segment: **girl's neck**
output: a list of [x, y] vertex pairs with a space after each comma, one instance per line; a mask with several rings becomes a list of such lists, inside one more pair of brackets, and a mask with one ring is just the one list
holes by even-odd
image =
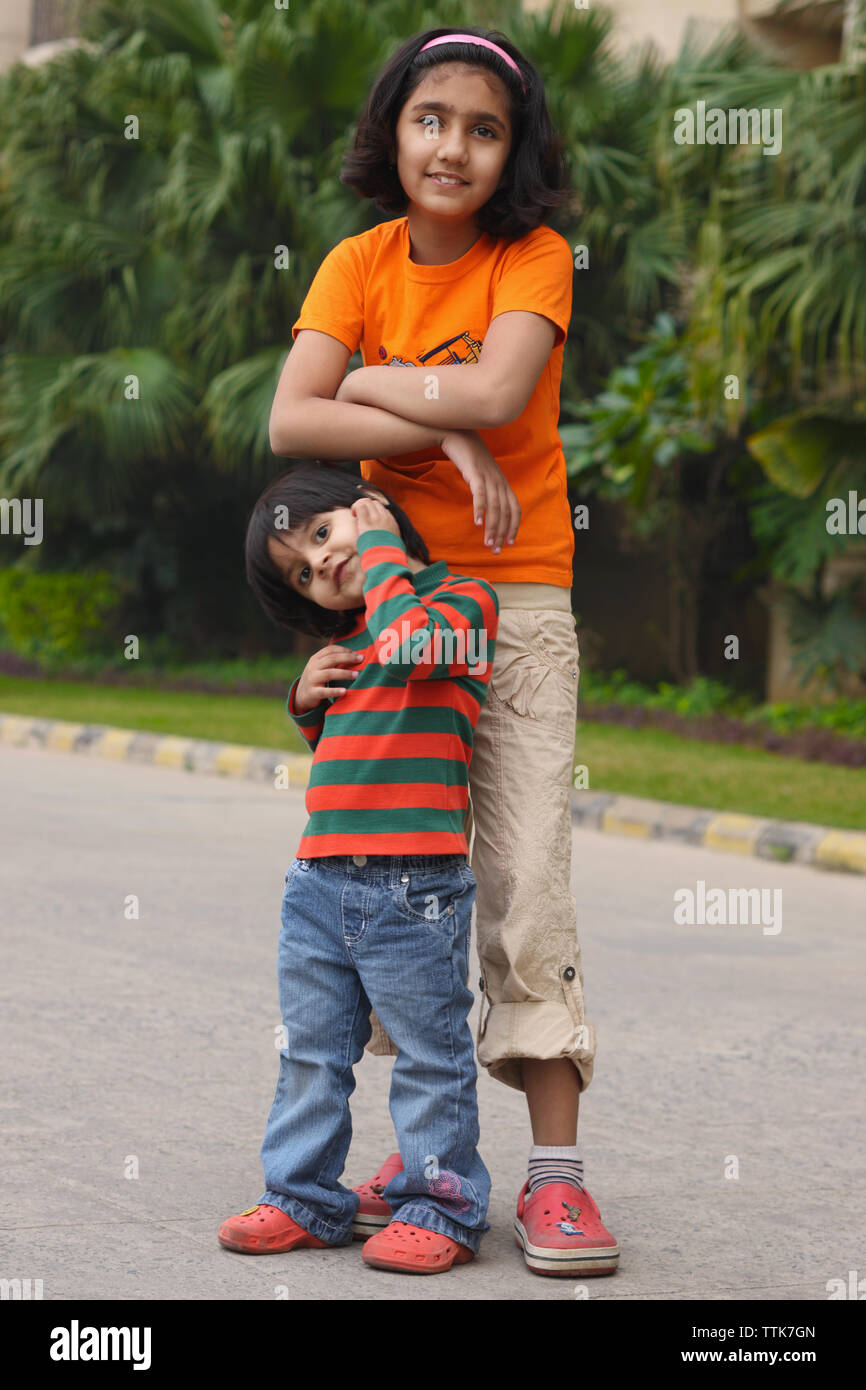
[[415, 263], [423, 265], [436, 265], [449, 264], [462, 258], [478, 240], [481, 234], [472, 220], [451, 224], [433, 223], [426, 219], [424, 213], [410, 206], [407, 217], [410, 247], [410, 259]]

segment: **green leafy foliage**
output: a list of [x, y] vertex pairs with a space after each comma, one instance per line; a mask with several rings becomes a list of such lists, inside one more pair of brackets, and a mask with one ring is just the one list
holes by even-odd
[[688, 367], [678, 342], [674, 320], [664, 312], [656, 317], [645, 346], [630, 354], [625, 364], [613, 370], [603, 391], [586, 404], [572, 404], [573, 412], [585, 422], [563, 426], [559, 432], [568, 455], [567, 472], [582, 483], [593, 483], [605, 496], [626, 496], [637, 509], [643, 507], [650, 496], [660, 490], [659, 470], [669, 470], [674, 462], [691, 453], [709, 453], [715, 445], [712, 431], [696, 418], [688, 386]]
[[53, 664], [85, 655], [105, 646], [111, 622], [117, 610], [121, 597], [117, 581], [108, 573], [99, 571], [89, 574], [34, 572], [11, 568], [0, 570], [0, 619], [13, 651], [24, 657], [37, 659], [49, 670]]
[[[134, 594], [133, 629], [188, 651], [257, 649], [273, 638], [245, 590], [240, 545], [250, 501], [281, 466], [269, 449], [267, 419], [292, 327], [317, 265], [338, 241], [374, 226], [382, 215], [339, 182], [340, 163], [375, 75], [404, 37], [430, 24], [458, 28], [467, 18], [464, 1], [314, 0], [280, 9], [250, 0], [97, 0], [84, 8], [84, 44], [35, 67], [16, 63], [0, 81], [0, 493], [51, 497], [51, 531], [44, 551], [53, 566], [108, 569]], [[563, 437], [572, 482], [630, 502], [636, 529], [670, 536], [673, 603], [692, 592], [721, 512], [735, 499], [723, 440], [747, 424], [774, 489], [755, 500], [755, 530], [767, 568], [787, 583], [814, 587], [830, 551], [816, 510], [787, 508], [792, 481], [810, 502], [822, 453], [833, 468], [854, 459], [836, 426], [861, 390], [866, 346], [866, 85], [862, 60], [802, 72], [786, 68], [731, 29], [700, 45], [688, 36], [671, 63], [649, 50], [623, 58], [608, 41], [617, 19], [599, 6], [580, 11], [562, 0], [530, 13], [519, 0], [475, 0], [471, 21], [502, 28], [539, 68], [577, 196], [553, 224], [573, 248], [587, 247], [588, 265], [575, 270], [574, 306], [563, 374]], [[784, 149], [777, 159], [758, 146], [676, 145], [673, 112], [698, 100], [723, 107], [783, 108]], [[694, 641], [672, 642], [671, 670], [694, 668]], [[831, 423], [790, 424], [792, 413], [817, 403]], [[740, 398], [722, 403], [721, 381], [738, 372]], [[694, 634], [694, 612], [668, 624]], [[125, 128], [130, 111], [139, 117], [137, 139]]]
[[781, 702], [756, 704], [748, 695], [737, 691], [722, 682], [701, 677], [684, 686], [661, 681], [654, 687], [635, 680], [621, 667], [610, 672], [582, 669], [580, 680], [580, 703], [588, 709], [609, 704], [635, 708], [666, 710], [688, 717], [722, 714], [765, 725], [775, 733], [788, 734], [810, 729], [825, 729], [859, 739], [866, 739], [866, 701], [839, 697], [829, 702]]
[[[785, 605], [788, 621], [788, 630], [793, 649], [792, 662], [801, 674], [800, 685], [817, 676], [838, 690], [843, 671], [866, 679], [866, 619], [863, 601], [866, 596], [866, 585], [856, 580], [826, 598], [820, 595], [806, 598], [793, 590], [787, 597]], [[859, 610], [854, 601], [861, 599]]]
[[798, 498], [808, 497], [815, 491], [827, 473], [829, 460], [856, 464], [860, 477], [866, 476], [866, 400], [854, 410], [844, 413], [832, 413], [823, 407], [775, 419], [771, 424], [747, 439], [747, 447], [759, 462], [766, 475], [777, 488]]

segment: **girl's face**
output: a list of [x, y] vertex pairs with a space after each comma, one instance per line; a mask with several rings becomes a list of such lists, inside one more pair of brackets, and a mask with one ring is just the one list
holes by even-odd
[[[508, 95], [502, 81], [488, 70], [457, 62], [439, 64], [428, 73], [403, 106], [396, 126], [396, 163], [399, 180], [409, 200], [433, 219], [465, 221], [490, 199], [504, 180], [503, 173], [512, 145]], [[456, 176], [462, 182], [449, 185], [438, 183], [432, 175], [440, 173]]]

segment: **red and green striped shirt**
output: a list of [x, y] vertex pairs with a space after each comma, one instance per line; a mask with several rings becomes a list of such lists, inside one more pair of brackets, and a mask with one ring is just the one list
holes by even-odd
[[494, 658], [499, 610], [498, 596], [487, 581], [452, 574], [443, 560], [412, 573], [402, 537], [386, 530], [369, 530], [359, 534], [357, 548], [363, 575], [365, 610], [338, 644], [365, 655], [357, 676], [337, 683], [348, 691], [299, 715], [293, 705], [299, 677], [289, 690], [287, 709], [315, 753], [305, 802], [309, 817], [297, 853], [299, 859], [350, 853], [384, 854], [469, 854], [462, 822], [468, 802], [468, 774], [477, 719], [486, 696]]

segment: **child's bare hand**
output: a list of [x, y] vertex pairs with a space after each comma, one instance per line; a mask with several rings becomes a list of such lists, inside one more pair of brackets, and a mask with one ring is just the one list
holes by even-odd
[[371, 529], [380, 530], [386, 530], [400, 536], [400, 529], [395, 517], [388, 507], [376, 499], [365, 496], [354, 502], [351, 507], [352, 513], [356, 520], [359, 535]]
[[520, 505], [504, 474], [484, 441], [476, 431], [451, 430], [446, 432], [441, 442], [442, 451], [453, 463], [471, 489], [476, 525], [480, 523], [486, 511], [485, 544], [492, 546], [493, 553], [498, 553], [504, 541], [510, 544], [514, 542], [522, 515]]
[[347, 674], [357, 674], [349, 668], [360, 666], [363, 661], [363, 654], [332, 643], [312, 655], [308, 661], [295, 692], [295, 707], [299, 714], [308, 712], [314, 708], [324, 699], [345, 694], [345, 687], [328, 687], [327, 681], [346, 679]]

